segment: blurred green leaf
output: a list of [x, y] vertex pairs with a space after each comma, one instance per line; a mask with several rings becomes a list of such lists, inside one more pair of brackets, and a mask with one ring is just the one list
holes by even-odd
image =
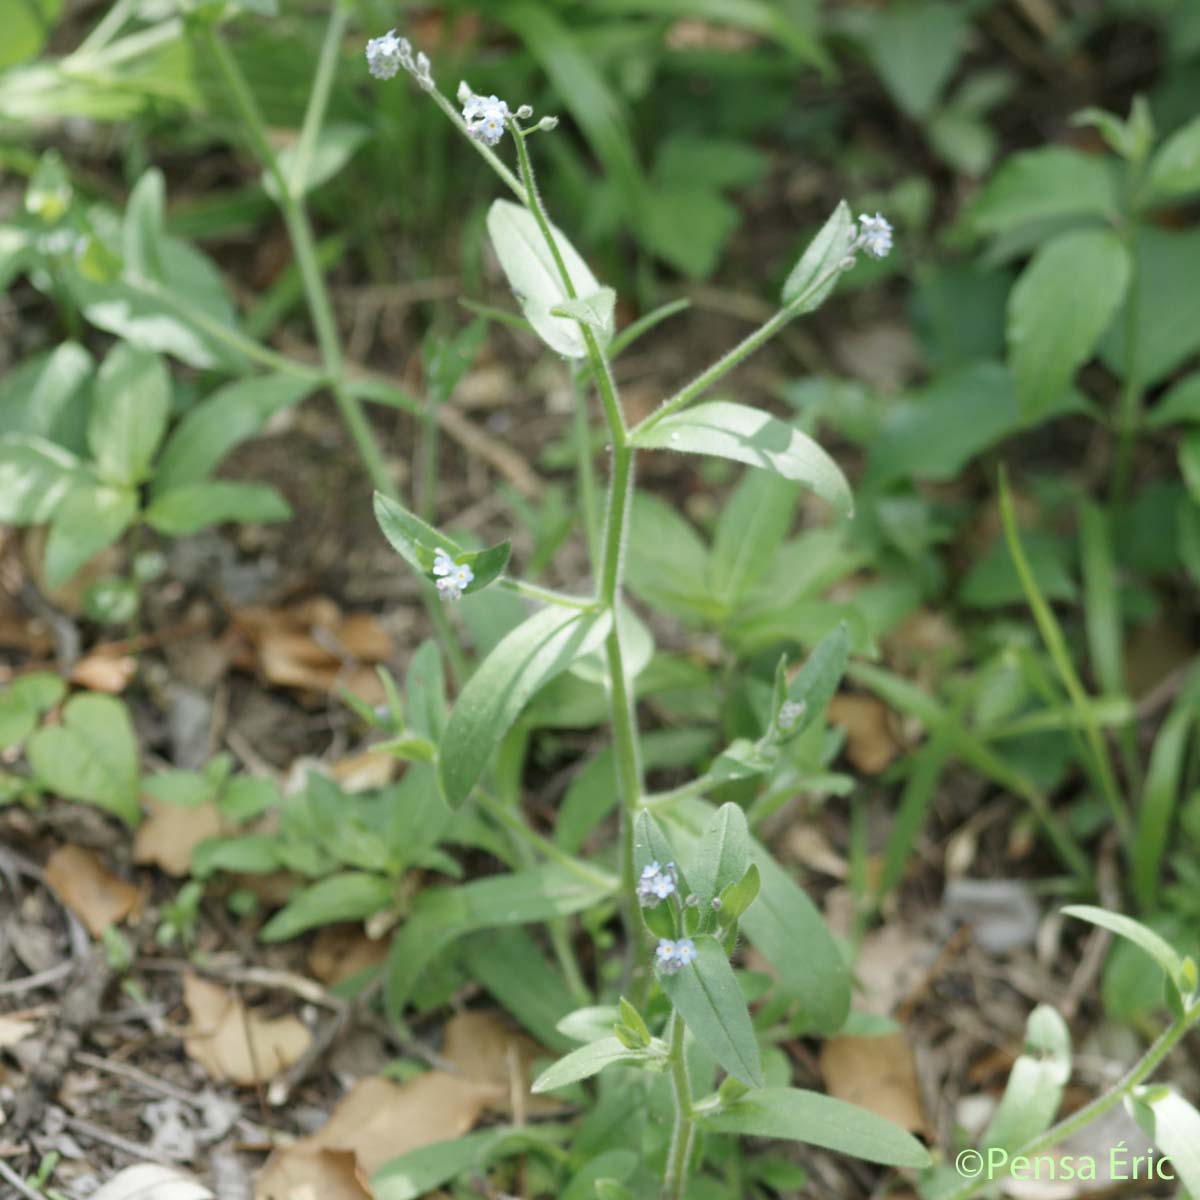
[[266, 485], [227, 480], [218, 480], [185, 485], [159, 494], [146, 510], [144, 516], [147, 523], [159, 533], [175, 537], [191, 535], [203, 529], [226, 522], [253, 523], [269, 523], [289, 520], [292, 516], [292, 508], [274, 488]]
[[97, 374], [93, 401], [87, 431], [88, 445], [103, 478], [108, 482], [119, 485], [137, 485], [147, 478], [150, 466], [165, 431], [170, 409], [171, 379], [158, 356], [125, 344], [120, 344], [109, 352]]

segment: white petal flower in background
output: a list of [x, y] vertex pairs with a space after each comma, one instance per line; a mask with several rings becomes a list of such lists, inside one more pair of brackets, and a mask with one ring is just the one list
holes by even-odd
[[377, 79], [386, 80], [396, 75], [401, 65], [401, 44], [393, 29], [381, 36], [370, 39], [367, 44], [366, 55], [369, 73]]
[[882, 259], [891, 251], [893, 244], [893, 229], [889, 222], [877, 212], [873, 217], [867, 214], [860, 214], [860, 238], [866, 251], [875, 258]]

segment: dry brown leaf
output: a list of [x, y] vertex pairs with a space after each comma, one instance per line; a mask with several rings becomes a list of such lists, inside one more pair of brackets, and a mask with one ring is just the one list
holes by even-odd
[[293, 1146], [274, 1153], [261, 1173], [256, 1184], [256, 1200], [373, 1200], [374, 1193], [353, 1152], [344, 1150], [318, 1149], [314, 1151], [302, 1151]]
[[890, 710], [874, 696], [839, 694], [834, 697], [829, 706], [828, 715], [830, 723], [844, 728], [847, 734], [846, 751], [851, 764], [863, 774], [879, 774], [896, 758], [902, 747], [893, 731]]
[[344, 616], [334, 602], [324, 597], [315, 597], [286, 608], [247, 606], [234, 611], [234, 623], [253, 651], [250, 666], [256, 665], [269, 682], [298, 689], [324, 692], [340, 688], [351, 690], [369, 703], [381, 703], [385, 698], [381, 684], [370, 665], [390, 657], [394, 651], [394, 641], [374, 615], [365, 612]]
[[138, 904], [140, 893], [136, 886], [112, 874], [97, 855], [91, 850], [68, 844], [54, 851], [47, 862], [45, 870], [47, 882], [65, 906], [79, 918], [93, 936], [100, 937], [105, 928], [126, 918]]
[[71, 671], [70, 682], [91, 691], [113, 694], [121, 694], [137, 672], [137, 661], [133, 656], [100, 652], [95, 652], [78, 660]]
[[294, 1015], [271, 1019], [255, 1009], [248, 1009], [239, 998], [219, 985], [190, 973], [184, 976], [184, 998], [191, 1018], [191, 1030], [184, 1043], [186, 1051], [215, 1081], [227, 1080], [244, 1085], [269, 1081], [301, 1057], [311, 1042], [311, 1034], [306, 1026]]
[[0, 1049], [14, 1046], [33, 1034], [38, 1027], [35, 1022], [12, 1016], [0, 1014]]
[[256, 1200], [300, 1200], [300, 1196], [269, 1190], [296, 1169], [290, 1160], [332, 1150], [352, 1153], [362, 1177], [367, 1177], [391, 1159], [418, 1148], [461, 1136], [475, 1126], [486, 1106], [497, 1101], [501, 1090], [494, 1085], [474, 1082], [434, 1070], [400, 1085], [376, 1076], [360, 1080], [340, 1101], [323, 1127], [315, 1133], [273, 1153], [256, 1184]]
[[180, 877], [189, 874], [192, 852], [201, 842], [222, 832], [223, 822], [218, 808], [211, 802], [194, 805], [173, 804], [148, 797], [144, 800], [149, 814], [139, 827], [134, 842], [133, 859], [137, 864], [156, 865], [172, 876]]
[[508, 1115], [513, 1115], [514, 1102], [526, 1112], [540, 1113], [559, 1110], [561, 1106], [554, 1098], [530, 1095], [528, 1085], [534, 1060], [551, 1056], [547, 1050], [526, 1034], [513, 1028], [494, 1014], [483, 1011], [467, 1011], [455, 1015], [445, 1026], [442, 1056], [455, 1065], [466, 1079], [495, 1086], [501, 1092], [496, 1107]]
[[863, 940], [854, 970], [860, 986], [860, 1004], [866, 1011], [882, 1016], [888, 1016], [919, 987], [937, 958], [938, 946], [897, 924], [889, 924], [867, 935]]
[[359, 925], [347, 923], [322, 927], [318, 934], [308, 957], [308, 966], [313, 975], [324, 984], [333, 985], [382, 962], [387, 957], [388, 945], [386, 939], [370, 939]]
[[845, 879], [848, 874], [848, 866], [844, 857], [837, 852], [821, 830], [811, 823], [797, 823], [788, 829], [784, 838], [784, 845], [788, 854], [797, 861], [810, 869], [837, 879]]
[[914, 1133], [928, 1133], [928, 1124], [924, 1110], [911, 1047], [905, 1032], [897, 1032], [876, 1037], [836, 1037], [824, 1043], [820, 1055], [820, 1067], [830, 1095], [864, 1108]]
[[377, 751], [367, 751], [340, 760], [332, 767], [332, 773], [344, 790], [353, 793], [383, 787], [392, 782], [397, 776], [401, 761], [394, 755]]

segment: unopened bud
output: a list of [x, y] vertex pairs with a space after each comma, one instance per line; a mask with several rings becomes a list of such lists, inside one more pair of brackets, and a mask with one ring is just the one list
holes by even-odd
[[555, 116], [545, 116], [539, 120], [537, 128], [542, 131], [552, 131], [557, 128], [559, 122], [559, 118]]
[[526, 104], [518, 107], [515, 114], [517, 119], [524, 120], [531, 118], [533, 114], [533, 110], [532, 106]]

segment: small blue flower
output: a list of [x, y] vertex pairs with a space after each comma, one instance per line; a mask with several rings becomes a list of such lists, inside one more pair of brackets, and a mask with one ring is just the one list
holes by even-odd
[[878, 212], [873, 217], [866, 214], [860, 214], [860, 231], [859, 236], [863, 247], [869, 254], [878, 259], [886, 257], [893, 247], [893, 229], [889, 222]]
[[383, 35], [369, 40], [365, 50], [369, 73], [377, 79], [386, 80], [395, 76], [402, 65], [402, 40], [397, 38], [394, 29]]
[[677, 890], [677, 880], [674, 864], [670, 862], [665, 869], [656, 861], [647, 865], [643, 870], [637, 885], [637, 893], [640, 904], [644, 907], [652, 907], [672, 894]]
[[656, 949], [657, 964], [664, 974], [674, 974], [697, 959], [697, 951], [691, 938], [683, 938], [676, 941], [661, 938]]
[[503, 136], [510, 113], [507, 103], [494, 95], [485, 97], [474, 94], [465, 82], [459, 86], [458, 98], [463, 107], [463, 116], [469, 136], [490, 146], [497, 145]]
[[456, 564], [444, 549], [439, 548], [435, 553], [433, 568], [437, 589], [443, 598], [453, 601], [460, 599], [465, 589], [474, 579], [473, 569], [467, 564]]

